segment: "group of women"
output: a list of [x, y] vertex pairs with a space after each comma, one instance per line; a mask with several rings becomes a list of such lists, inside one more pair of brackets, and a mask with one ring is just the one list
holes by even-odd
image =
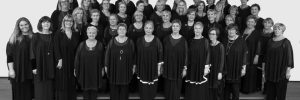
[[173, 8], [166, 4], [166, 0], [158, 0], [154, 8], [145, 0], [138, 0], [135, 5], [131, 0], [117, 0], [115, 4], [110, 3], [110, 0], [103, 0], [101, 4], [96, 0], [82, 0], [79, 8], [77, 0], [59, 0], [57, 8], [50, 17], [44, 16], [40, 19], [37, 26], [38, 32], [34, 33], [30, 21], [24, 17], [18, 19], [13, 32], [7, 44], [7, 63], [9, 71], [9, 77], [12, 87], [13, 100], [59, 100], [76, 100], [77, 95], [76, 90], [82, 90], [84, 99], [96, 100], [98, 92], [104, 93], [109, 91], [111, 100], [127, 100], [130, 92], [138, 91], [141, 99], [146, 100], [154, 99], [158, 91], [163, 91], [164, 97], [169, 100], [175, 100], [180, 99], [182, 93], [185, 100], [239, 100], [239, 93], [251, 93], [263, 90], [266, 94], [266, 100], [285, 100], [288, 80], [290, 76], [290, 70], [294, 67], [292, 46], [289, 40], [283, 36], [286, 26], [280, 22], [275, 24], [271, 18], [264, 19], [258, 16], [260, 9], [259, 4], [247, 5], [248, 0], [241, 0], [241, 6], [230, 5], [227, 0], [219, 0], [216, 4], [214, 0], [207, 0], [207, 6], [203, 0], [194, 0], [194, 4], [188, 7], [185, 0], [174, 0]]

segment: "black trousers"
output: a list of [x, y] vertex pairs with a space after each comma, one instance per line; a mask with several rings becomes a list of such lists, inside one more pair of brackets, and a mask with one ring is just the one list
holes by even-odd
[[141, 99], [144, 100], [153, 100], [155, 98], [157, 91], [157, 82], [153, 84], [149, 85], [150, 84], [143, 84], [139, 82], [139, 94]]
[[285, 79], [278, 82], [274, 82], [268, 81], [265, 83], [267, 84], [266, 91], [266, 100], [285, 100], [286, 98], [287, 87], [288, 79]]
[[110, 99], [113, 100], [128, 100], [129, 94], [129, 85], [120, 85], [110, 84]]
[[224, 96], [224, 100], [239, 100], [239, 96], [240, 82], [231, 82], [225, 81], [225, 85]]
[[180, 80], [170, 80], [165, 78], [164, 81], [164, 94], [167, 100], [179, 100], [180, 98], [181, 90], [182, 86], [182, 82], [181, 78]]

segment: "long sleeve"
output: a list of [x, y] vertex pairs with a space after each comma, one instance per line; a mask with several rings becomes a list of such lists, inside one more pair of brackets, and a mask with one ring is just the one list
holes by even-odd
[[[185, 50], [185, 65], [183, 66], [187, 66], [188, 64], [188, 45], [186, 41], [187, 40], [184, 40], [185, 44], [184, 42]], [[182, 38], [183, 38], [183, 37], [182, 36]]]
[[32, 69], [37, 69], [36, 57], [34, 56], [36, 55], [35, 52], [36, 54], [35, 48], [37, 40], [37, 35], [38, 37], [39, 33], [37, 33], [33, 35], [32, 40], [30, 46], [30, 57], [32, 65]]
[[132, 49], [133, 59], [133, 65], [136, 65], [137, 63], [137, 54], [135, 52], [136, 49], [134, 44], [133, 40], [129, 39], [130, 41], [129, 42]]
[[61, 34], [63, 34], [59, 31], [57, 31], [56, 35], [54, 37], [54, 48], [55, 60], [57, 61], [62, 58], [61, 55], [61, 49], [59, 48], [61, 48], [60, 44], [61, 38]]
[[158, 60], [159, 62], [163, 62], [163, 49], [162, 44], [159, 39], [160, 38], [156, 38], [156, 40], [158, 48]]
[[82, 41], [78, 47], [75, 55], [74, 65], [76, 76], [80, 75], [79, 74], [80, 66], [79, 68], [80, 64], [80, 53], [82, 50], [83, 46], [85, 42], [86, 41]]
[[292, 46], [289, 40], [286, 39], [285, 41], [285, 45], [287, 60], [286, 58], [287, 64], [286, 68], [287, 67], [289, 67], [294, 68], [294, 64], [293, 51]]
[[262, 41], [260, 39], [257, 44], [256, 51], [256, 55], [263, 55], [261, 54], [262, 46], [261, 48], [262, 44], [261, 45]]
[[207, 54], [205, 65], [208, 65], [210, 62], [210, 55], [209, 42], [206, 38], [205, 41], [205, 46]]
[[243, 65], [247, 65], [249, 63], [248, 60], [248, 50], [246, 42], [243, 40], [242, 39], [243, 50], [242, 48], [243, 52]]
[[220, 63], [220, 67], [219, 65], [220, 70], [219, 68], [219, 73], [223, 73], [224, 64], [225, 58], [225, 50], [223, 45], [220, 45], [220, 49], [219, 49], [221, 53], [220, 54], [220, 59], [219, 57], [220, 61], [219, 59]]
[[111, 39], [106, 47], [105, 58], [105, 60], [104, 65], [107, 67], [111, 67], [109, 66], [110, 58], [111, 48], [114, 40], [112, 39]]
[[12, 44], [8, 42], [6, 48], [7, 62], [8, 63], [14, 62], [14, 56], [13, 58], [14, 53], [13, 55], [14, 52], [14, 48], [13, 44]]

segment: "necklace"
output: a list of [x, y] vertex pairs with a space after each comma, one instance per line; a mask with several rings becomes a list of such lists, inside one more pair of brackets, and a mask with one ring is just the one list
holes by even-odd
[[229, 38], [226, 46], [226, 54], [227, 56], [231, 48], [238, 36], [235, 36], [231, 41]]

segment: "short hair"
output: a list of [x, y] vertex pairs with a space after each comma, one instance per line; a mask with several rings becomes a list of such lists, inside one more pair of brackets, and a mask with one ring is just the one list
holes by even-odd
[[190, 14], [194, 12], [196, 13], [196, 10], [192, 8], [190, 8], [187, 10], [187, 14]]
[[72, 20], [73, 23], [72, 28], [72, 29], [76, 29], [73, 27], [75, 26], [74, 23], [75, 25], [74, 20], [72, 16], [73, 15], [68, 14], [66, 15], [65, 15], [63, 19], [61, 25], [62, 23], [61, 28], [64, 32], [65, 28], [65, 21], [68, 20]]
[[107, 18], [110, 19], [111, 17], [115, 17], [117, 21], [117, 24], [119, 20], [117, 15], [115, 14], [109, 14], [111, 15]]
[[208, 9], [207, 13], [210, 12], [214, 12], [212, 13], [216, 14], [216, 10], [214, 9]]
[[136, 6], [138, 6], [140, 4], [144, 4], [144, 1], [140, 0], [136, 2]]
[[272, 25], [274, 25], [274, 22], [272, 18], [269, 17], [267, 18], [262, 22], [264, 23], [271, 22]]
[[145, 22], [145, 26], [149, 24], [151, 24], [151, 25], [154, 29], [154, 22], [152, 20], [148, 20]]
[[229, 25], [228, 25], [226, 29], [227, 31], [233, 29], [235, 29], [238, 33], [239, 31], [239, 29], [237, 25], [235, 24], [231, 24]]
[[165, 10], [161, 13], [166, 13], [170, 16], [172, 16], [171, 12], [167, 10]]
[[[88, 26], [86, 31], [93, 30], [97, 31], [95, 32], [98, 33], [98, 29], [94, 26]], [[87, 33], [88, 33], [88, 32], [87, 31]]]
[[132, 21], [135, 22], [136, 22], [135, 16], [136, 18], [137, 14], [142, 14], [142, 19], [143, 17], [142, 21], [143, 21], [145, 17], [144, 18], [143, 12], [138, 11], [136, 10], [133, 15], [132, 17]]
[[50, 22], [51, 23], [49, 31], [50, 30], [51, 32], [53, 28], [51, 18], [47, 16], [42, 16], [44, 17], [41, 17], [38, 23], [37, 27], [38, 31], [42, 32], [41, 31], [43, 30], [42, 25], [43, 22]]
[[100, 17], [100, 15], [101, 15], [99, 10], [97, 9], [93, 9], [91, 10], [90, 11], [90, 17], [91, 17], [93, 13], [98, 13]]
[[180, 26], [181, 28], [182, 24], [181, 21], [178, 19], [176, 19], [172, 21], [172, 25], [176, 23], [178, 23]]
[[117, 29], [119, 29], [121, 27], [125, 27], [125, 29], [127, 29], [127, 25], [124, 23], [119, 23]]
[[226, 14], [225, 20], [225, 22], [227, 18], [231, 18], [235, 23], [235, 19], [232, 15], [228, 14], [227, 16]]
[[259, 11], [261, 10], [260, 5], [255, 3], [256, 4], [251, 5], [251, 9], [253, 7], [257, 7]]
[[198, 7], [199, 7], [201, 3], [202, 5], [203, 3], [204, 7], [203, 11], [206, 11], [206, 3], [205, 2], [201, 0], [198, 5], [197, 10], [198, 12]]
[[282, 23], [276, 23], [275, 25], [274, 23], [273, 29], [277, 28], [277, 27], [283, 30], [283, 33], [286, 29], [286, 26]]
[[257, 18], [253, 15], [250, 15], [248, 16], [246, 21], [251, 20], [249, 19], [254, 19], [255, 23], [257, 22]]
[[229, 8], [228, 12], [229, 14], [231, 10], [235, 10], [236, 12], [236, 16], [238, 13], [238, 7], [236, 5], [233, 5]]
[[198, 25], [202, 26], [203, 29], [204, 27], [204, 26], [202, 22], [200, 21], [199, 21], [195, 23], [194, 26], [194, 27]]
[[220, 30], [216, 27], [213, 27], [209, 29], [208, 33], [209, 35], [211, 31], [216, 31], [216, 35], [218, 38], [220, 34]]

